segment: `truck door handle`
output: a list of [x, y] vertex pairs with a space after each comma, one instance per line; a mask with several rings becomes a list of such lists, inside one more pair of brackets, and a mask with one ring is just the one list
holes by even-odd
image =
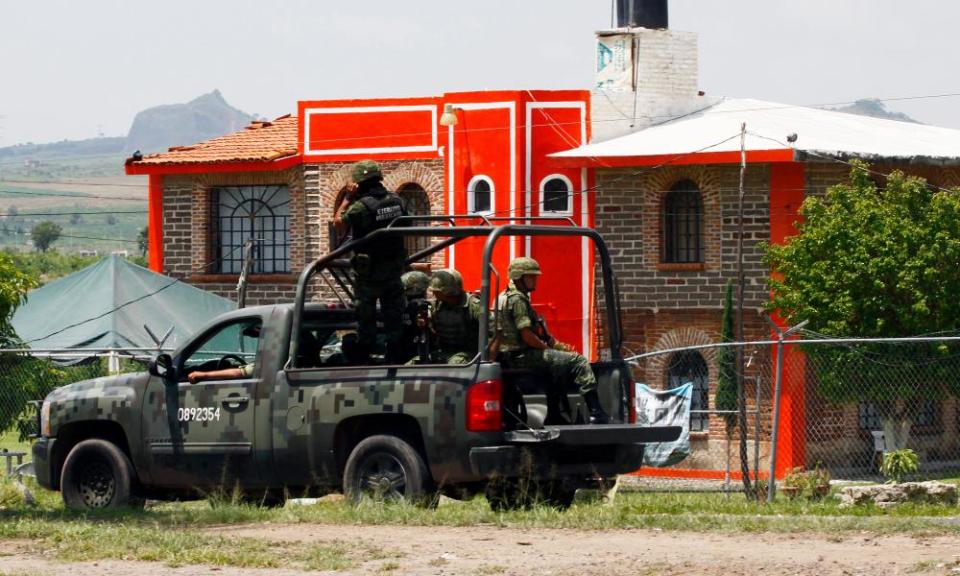
[[222, 405], [228, 408], [233, 409], [237, 409], [249, 402], [249, 396], [231, 395], [222, 400]]

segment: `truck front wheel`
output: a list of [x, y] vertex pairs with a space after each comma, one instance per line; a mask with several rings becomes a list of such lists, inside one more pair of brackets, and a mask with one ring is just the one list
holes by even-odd
[[75, 509], [117, 508], [133, 504], [135, 500], [132, 496], [133, 476], [132, 464], [127, 456], [113, 443], [99, 439], [90, 439], [79, 443], [71, 449], [65, 461], [61, 477], [61, 487], [62, 497], [66, 506]]
[[394, 501], [405, 500], [417, 503], [424, 503], [428, 498], [428, 487], [431, 480], [425, 461], [421, 456], [410, 444], [399, 438], [387, 435], [376, 435], [366, 438], [355, 446], [347, 460], [344, 471], [343, 486], [345, 496], [353, 502], [359, 502], [364, 496], [379, 501]]

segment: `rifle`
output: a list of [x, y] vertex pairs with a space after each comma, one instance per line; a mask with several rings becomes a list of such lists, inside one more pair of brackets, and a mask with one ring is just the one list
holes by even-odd
[[416, 323], [419, 328], [418, 332], [414, 339], [417, 347], [418, 363], [423, 364], [429, 363], [431, 359], [430, 354], [430, 343], [432, 335], [431, 325], [432, 321], [431, 314], [430, 305], [427, 300], [422, 300], [417, 303]]

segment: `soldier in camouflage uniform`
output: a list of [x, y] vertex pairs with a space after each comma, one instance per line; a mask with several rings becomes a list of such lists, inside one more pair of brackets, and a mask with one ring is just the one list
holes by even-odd
[[520, 257], [513, 260], [508, 267], [509, 286], [499, 297], [499, 307], [503, 316], [500, 328], [500, 351], [506, 364], [514, 368], [530, 369], [547, 373], [551, 380], [551, 385], [563, 392], [566, 382], [571, 378], [576, 383], [589, 411], [590, 424], [605, 424], [611, 421], [601, 406], [597, 392], [597, 383], [588, 360], [581, 355], [570, 350], [569, 346], [556, 341], [547, 331], [542, 320], [532, 307], [529, 294], [535, 290], [541, 271], [538, 261], [527, 257]]
[[415, 270], [402, 275], [401, 280], [404, 287], [405, 303], [403, 318], [402, 356], [405, 361], [415, 358], [425, 362], [430, 359], [419, 359], [420, 345], [420, 340], [424, 338], [424, 329], [418, 326], [417, 321], [418, 317], [426, 314], [429, 310], [429, 303], [427, 299], [427, 292], [430, 281], [430, 277], [423, 272]]
[[475, 295], [466, 293], [463, 288], [461, 274], [453, 269], [442, 269], [433, 273], [430, 282], [430, 289], [436, 299], [431, 314], [433, 331], [435, 335], [435, 350], [433, 354], [437, 362], [449, 364], [466, 364], [478, 354], [479, 323], [483, 310], [480, 301]]
[[[355, 298], [354, 304], [358, 319], [358, 339], [359, 355], [365, 359], [375, 348], [377, 335], [376, 306], [379, 301], [383, 318], [386, 344], [386, 362], [399, 363], [403, 361], [400, 346], [403, 331], [402, 320], [404, 305], [403, 286], [401, 280], [407, 255], [403, 242], [398, 238], [387, 238], [357, 250], [351, 260], [355, 278], [354, 286]], [[344, 213], [335, 215], [334, 226], [339, 234], [348, 228], [352, 228], [354, 240], [358, 240], [375, 231], [386, 227], [397, 218], [407, 214], [406, 203], [397, 195], [382, 186], [382, 175], [379, 165], [371, 160], [356, 162], [350, 174], [355, 185], [348, 189], [347, 197], [349, 204]]]

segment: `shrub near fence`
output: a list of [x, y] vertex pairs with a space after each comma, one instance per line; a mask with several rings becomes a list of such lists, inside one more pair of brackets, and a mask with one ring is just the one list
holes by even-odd
[[132, 358], [129, 354], [139, 354], [139, 351], [119, 351], [111, 353], [99, 351], [55, 350], [1, 350], [0, 355], [0, 435], [16, 429], [23, 435], [36, 432], [35, 414], [27, 402], [41, 400], [51, 391], [58, 387], [78, 381], [109, 375], [109, 357], [124, 354], [119, 364], [119, 372], [127, 372], [145, 369], [143, 363]]

